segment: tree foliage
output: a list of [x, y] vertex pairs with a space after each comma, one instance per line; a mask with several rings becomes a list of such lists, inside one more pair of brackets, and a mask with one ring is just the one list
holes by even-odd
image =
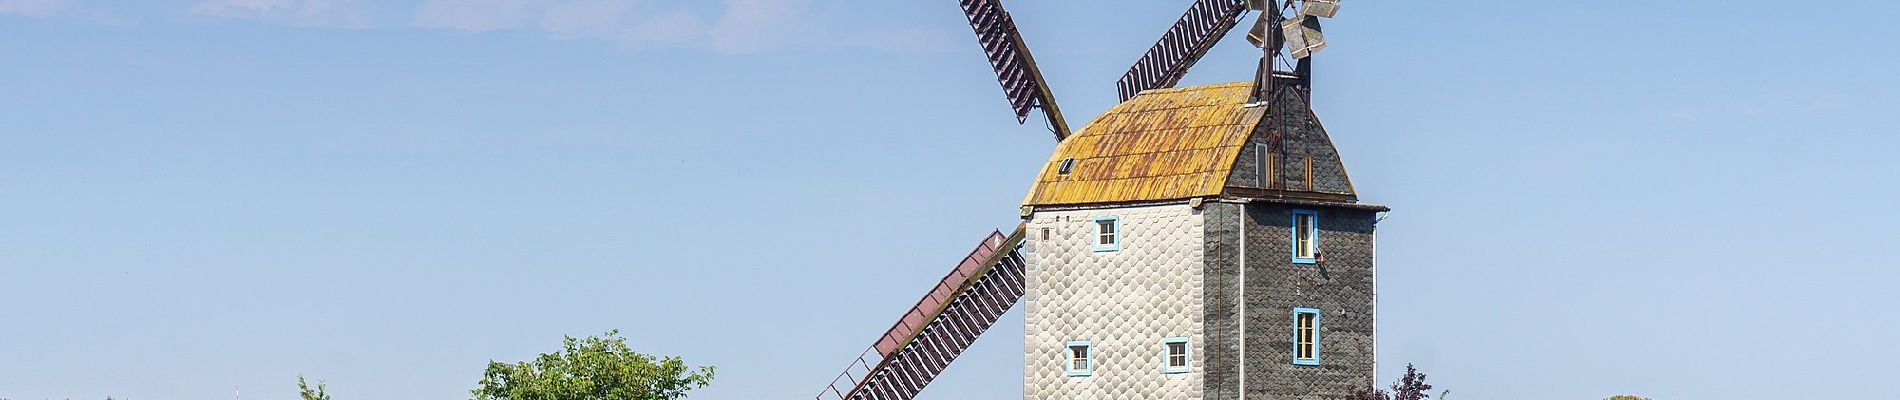
[[314, 389], [309, 386], [303, 376], [299, 374], [298, 379], [298, 386], [301, 400], [331, 400], [331, 398], [325, 391], [326, 387], [326, 383], [320, 380]]
[[541, 354], [532, 361], [512, 364], [490, 361], [477, 389], [471, 391], [474, 400], [672, 400], [682, 398], [690, 390], [705, 387], [713, 379], [714, 369], [710, 366], [703, 366], [692, 372], [679, 357], [657, 357], [632, 351], [616, 329], [602, 335], [578, 339], [566, 336], [561, 352]]
[[[1390, 386], [1390, 392], [1368, 386], [1347, 396], [1347, 400], [1423, 400], [1431, 397], [1429, 393], [1433, 386], [1425, 382], [1426, 375], [1418, 372], [1412, 364], [1408, 364], [1406, 372], [1399, 380]], [[1450, 391], [1445, 391], [1440, 394], [1441, 399]]]

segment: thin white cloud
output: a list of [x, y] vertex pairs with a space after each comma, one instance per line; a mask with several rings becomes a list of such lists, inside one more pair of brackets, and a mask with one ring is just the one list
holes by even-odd
[[941, 51], [950, 47], [949, 32], [912, 27], [896, 28], [875, 28], [861, 21], [851, 20], [849, 9], [855, 6], [832, 0], [725, 0], [726, 12], [708, 28], [704, 44], [714, 52], [733, 54], [771, 51], [780, 49], [845, 48], [864, 48], [901, 53], [923, 53]]
[[937, 43], [936, 35], [920, 30], [844, 33], [828, 22], [838, 20], [820, 12], [817, 0], [724, 0], [716, 6], [635, 0], [424, 0], [416, 9], [411, 23], [416, 27], [477, 32], [490, 31], [538, 31], [557, 38], [611, 40], [634, 46], [654, 44], [695, 47], [722, 54], [746, 54], [788, 48], [836, 47], [857, 47], [896, 51], [915, 51], [910, 47]]
[[311, 27], [338, 28], [369, 28], [372, 24], [370, 11], [355, 0], [203, 0], [189, 11], [193, 14], [223, 18], [246, 19]]
[[784, 41], [796, 38], [809, 38], [812, 34], [808, 27], [792, 24], [808, 14], [812, 3], [808, 0], [726, 0], [727, 11], [708, 31], [709, 46], [715, 51], [723, 53], [742, 53], [756, 51], [776, 45], [782, 45]]
[[[654, 45], [700, 49], [721, 54], [742, 54], [794, 49], [831, 48], [865, 48], [896, 52], [927, 52], [946, 47], [945, 32], [911, 28], [875, 30], [842, 21], [841, 11], [851, 7], [834, 0], [735, 0], [676, 2], [641, 0], [421, 0], [412, 11], [408, 25], [419, 28], [470, 31], [520, 31], [539, 32], [555, 38], [605, 40], [633, 47]], [[198, 16], [247, 20], [304, 27], [363, 29], [377, 26], [373, 6], [392, 7], [372, 0], [197, 0], [185, 13]], [[82, 18], [108, 25], [130, 25], [135, 22], [98, 8], [81, 5], [79, 0], [0, 0], [0, 14], [42, 18]]]
[[570, 37], [609, 37], [618, 36], [627, 26], [624, 20], [635, 3], [630, 0], [580, 0], [559, 2], [549, 6], [539, 22], [540, 28], [556, 35]]
[[537, 15], [544, 12], [544, 8], [552, 2], [551, 0], [426, 0], [415, 11], [414, 24], [421, 27], [476, 31], [481, 31], [522, 28]]
[[279, 13], [294, 6], [296, 0], [208, 0], [199, 3], [193, 10], [202, 14], [229, 17], [259, 17]]
[[624, 32], [623, 39], [640, 42], [677, 43], [687, 43], [700, 37], [708, 28], [707, 23], [698, 14], [684, 10], [675, 10], [665, 12], [643, 19]]
[[0, 16], [11, 15], [32, 18], [57, 18], [70, 19], [107, 26], [127, 26], [136, 25], [133, 20], [125, 18], [101, 8], [84, 5], [74, 0], [0, 0]]
[[70, 0], [0, 0], [0, 14], [9, 15], [15, 15], [39, 18], [54, 16], [70, 9], [73, 5]]
[[369, 10], [352, 0], [304, 0], [296, 15], [295, 20], [317, 26], [360, 28], [370, 27], [372, 23]]

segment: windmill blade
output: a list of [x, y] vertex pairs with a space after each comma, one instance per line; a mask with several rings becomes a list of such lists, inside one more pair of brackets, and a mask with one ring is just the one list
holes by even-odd
[[1288, 19], [1282, 22], [1282, 30], [1290, 56], [1296, 59], [1305, 59], [1325, 48], [1326, 42], [1317, 18], [1309, 16]]
[[1066, 139], [1070, 131], [1045, 80], [1036, 65], [1034, 59], [1009, 15], [1003, 8], [1000, 0], [960, 0], [960, 4], [977, 36], [1020, 123], [1026, 121], [1032, 109], [1041, 108], [1058, 140]]
[[1249, 8], [1249, 0], [1197, 0], [1184, 14], [1118, 81], [1117, 85], [1121, 100], [1125, 101], [1144, 90], [1173, 86], [1184, 76], [1189, 68], [1202, 57], [1222, 37], [1239, 23], [1242, 17]]
[[1339, 6], [1339, 0], [1304, 0], [1302, 3], [1301, 13], [1310, 16], [1330, 18], [1334, 17], [1338, 10]]
[[1273, 23], [1272, 20], [1268, 14], [1262, 13], [1256, 20], [1255, 24], [1249, 31], [1246, 37], [1250, 44], [1257, 48], [1265, 48], [1270, 39], [1268, 36], [1270, 32], [1268, 30]]

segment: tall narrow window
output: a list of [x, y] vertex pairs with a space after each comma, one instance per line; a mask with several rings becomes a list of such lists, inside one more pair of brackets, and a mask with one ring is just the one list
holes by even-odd
[[1274, 174], [1275, 170], [1273, 163], [1274, 159], [1273, 155], [1266, 144], [1257, 144], [1255, 150], [1257, 186], [1263, 189], [1271, 189], [1275, 180]]
[[1121, 231], [1119, 224], [1119, 218], [1114, 216], [1101, 216], [1094, 219], [1096, 226], [1096, 242], [1093, 249], [1098, 252], [1104, 252], [1117, 251], [1121, 248], [1119, 238]]
[[1320, 310], [1309, 308], [1295, 308], [1293, 315], [1294, 319], [1293, 334], [1293, 348], [1292, 363], [1298, 365], [1319, 365], [1320, 317]]
[[1065, 363], [1065, 368], [1066, 376], [1074, 377], [1081, 376], [1088, 376], [1092, 375], [1092, 344], [1087, 341], [1071, 341], [1066, 343], [1067, 360]]
[[1190, 371], [1189, 343], [1188, 338], [1185, 337], [1165, 338], [1162, 343], [1164, 351], [1163, 370], [1164, 373], [1185, 373]]
[[1292, 261], [1296, 263], [1308, 264], [1317, 263], [1319, 231], [1317, 212], [1313, 210], [1293, 210], [1292, 231]]
[[1313, 172], [1312, 157], [1309, 155], [1304, 158], [1304, 178], [1305, 190], [1316, 190], [1314, 187], [1314, 181]]

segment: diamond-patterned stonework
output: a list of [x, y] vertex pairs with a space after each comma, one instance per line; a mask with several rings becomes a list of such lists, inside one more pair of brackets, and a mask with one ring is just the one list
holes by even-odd
[[[1185, 205], [1155, 206], [1036, 212], [1029, 221], [1024, 253], [1027, 260], [1024, 399], [1202, 399], [1202, 366], [1197, 358], [1188, 373], [1163, 373], [1164, 338], [1189, 337], [1191, 359], [1203, 354], [1204, 229], [1201, 212]], [[1092, 341], [1095, 367], [1090, 377], [1065, 376], [1066, 341]], [[1096, 252], [1096, 216], [1119, 216], [1121, 227], [1120, 250]]]

